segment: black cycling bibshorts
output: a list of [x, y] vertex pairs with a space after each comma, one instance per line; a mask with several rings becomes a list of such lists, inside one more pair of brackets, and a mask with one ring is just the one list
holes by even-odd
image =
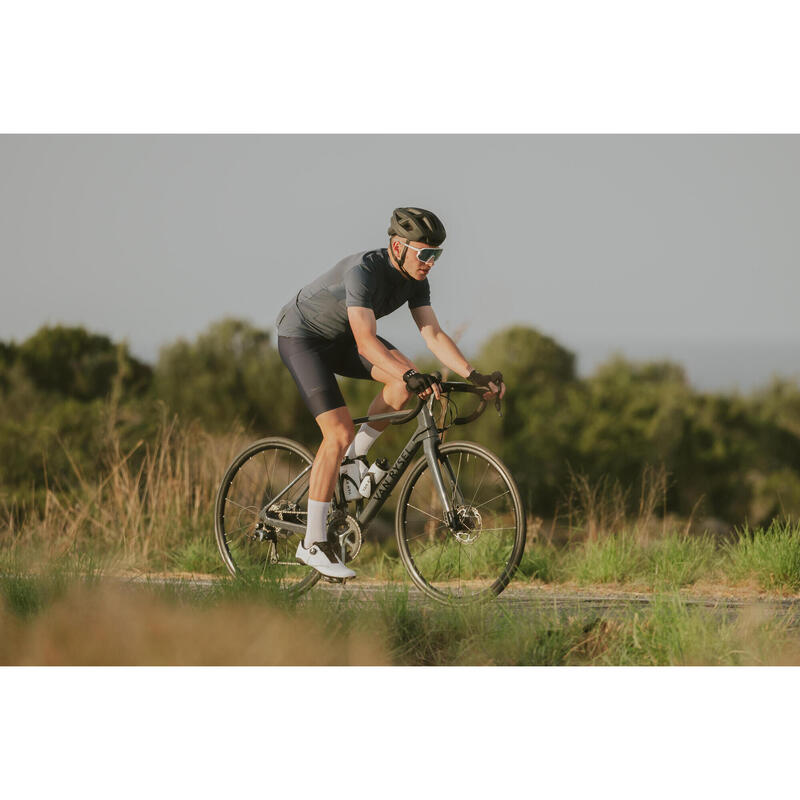
[[[315, 418], [323, 412], [346, 406], [335, 375], [359, 379], [371, 379], [372, 364], [359, 354], [355, 340], [351, 335], [333, 339], [289, 337], [278, 336], [278, 350], [282, 360], [289, 370], [298, 387], [304, 403]], [[379, 339], [388, 350], [397, 350], [392, 344], [378, 335]]]

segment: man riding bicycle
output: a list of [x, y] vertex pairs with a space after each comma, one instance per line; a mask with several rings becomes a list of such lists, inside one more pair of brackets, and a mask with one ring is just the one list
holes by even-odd
[[386, 420], [363, 424], [357, 433], [334, 375], [378, 381], [384, 385], [369, 407], [369, 416], [402, 410], [412, 393], [420, 397], [439, 396], [439, 386], [434, 376], [419, 372], [412, 361], [377, 334], [376, 321], [407, 303], [428, 349], [445, 366], [476, 385], [488, 388], [485, 396], [504, 395], [505, 389], [500, 372], [485, 375], [475, 371], [450, 337], [441, 328], [430, 304], [430, 292], [427, 275], [441, 254], [446, 232], [437, 215], [420, 208], [407, 207], [394, 210], [389, 228], [389, 247], [357, 253], [344, 259], [304, 288], [280, 310], [276, 323], [279, 353], [299, 388], [303, 400], [321, 429], [323, 439], [311, 468], [306, 534], [296, 551], [296, 559], [330, 578], [346, 579], [356, 576], [341, 560], [327, 540], [327, 518], [343, 458], [366, 462], [366, 453], [390, 422]]

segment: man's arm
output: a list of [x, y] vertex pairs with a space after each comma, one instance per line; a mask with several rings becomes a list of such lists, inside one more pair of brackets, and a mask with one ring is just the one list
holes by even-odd
[[467, 378], [471, 372], [473, 368], [458, 348], [454, 341], [441, 329], [437, 318], [431, 306], [421, 306], [411, 309], [411, 313], [428, 348], [441, 363], [462, 377]]
[[415, 365], [400, 352], [387, 349], [377, 337], [377, 326], [374, 312], [370, 308], [351, 306], [347, 309], [349, 322], [360, 354], [373, 364], [398, 379], [402, 379], [404, 374], [410, 369], [416, 369]]
[[[412, 315], [428, 348], [440, 362], [464, 378], [468, 378], [473, 372], [473, 368], [458, 348], [454, 341], [442, 330], [431, 306], [422, 306], [411, 309]], [[505, 384], [501, 382], [497, 384], [490, 381], [488, 386], [491, 392], [484, 394], [485, 398], [498, 393], [501, 398], [505, 395]]]

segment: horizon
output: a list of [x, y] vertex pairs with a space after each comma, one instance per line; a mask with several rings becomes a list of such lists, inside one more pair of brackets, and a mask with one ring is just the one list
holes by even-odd
[[[793, 342], [760, 342], [680, 341], [666, 342], [642, 341], [628, 345], [612, 342], [569, 343], [525, 322], [510, 322], [508, 326], [491, 331], [479, 341], [459, 340], [468, 358], [475, 358], [479, 349], [491, 336], [512, 325], [526, 325], [555, 340], [558, 344], [574, 354], [576, 374], [581, 379], [587, 379], [601, 366], [617, 356], [633, 363], [640, 363], [668, 361], [683, 367], [689, 385], [697, 391], [727, 394], [752, 392], [765, 388], [775, 379], [800, 382], [800, 365], [793, 372], [782, 369], [780, 365], [796, 360], [798, 346]], [[154, 367], [158, 360], [160, 350], [182, 340], [193, 342], [204, 329], [190, 336], [180, 336], [149, 349], [140, 349], [124, 337], [116, 337], [108, 331], [83, 326], [89, 333], [106, 336], [115, 342], [124, 341], [135, 358]], [[418, 338], [419, 349], [407, 348], [409, 356], [416, 360], [433, 357]], [[62, 326], [73, 327], [72, 323], [52, 321], [36, 328]], [[274, 325], [260, 328], [269, 331], [272, 345], [276, 345]], [[27, 337], [0, 339], [20, 345]], [[251, 319], [243, 319], [247, 323], [260, 327]], [[416, 335], [412, 322], [409, 332]], [[221, 320], [210, 320], [209, 325]]]
[[[531, 326], [575, 353], [583, 375], [618, 350], [632, 360], [669, 359], [684, 366], [691, 384], [703, 389], [754, 388], [775, 373], [791, 377], [800, 373], [796, 218], [800, 217], [800, 137], [793, 135], [359, 135], [155, 135], [5, 136], [0, 139], [0, 270], [7, 290], [0, 295], [0, 339], [24, 339], [44, 324], [80, 325], [129, 343], [132, 353], [152, 364], [161, 346], [180, 338], [192, 340], [213, 321], [232, 315], [271, 331], [279, 308], [302, 287], [349, 253], [383, 245], [389, 216], [395, 205], [414, 204], [436, 210], [448, 229], [445, 252], [430, 275], [433, 308], [448, 334], [468, 323], [461, 340], [468, 357], [496, 330], [513, 322]], [[402, 310], [377, 322], [380, 333], [413, 358], [425, 350], [410, 316]], [[407, 166], [387, 172], [400, 153]]]

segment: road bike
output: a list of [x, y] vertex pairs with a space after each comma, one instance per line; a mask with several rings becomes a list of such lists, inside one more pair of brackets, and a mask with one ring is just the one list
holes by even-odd
[[[365, 530], [405, 475], [396, 504], [395, 531], [400, 557], [414, 584], [427, 595], [441, 602], [459, 604], [491, 599], [507, 588], [521, 560], [526, 540], [526, 517], [518, 486], [505, 464], [486, 447], [470, 441], [442, 441], [449, 426], [472, 423], [487, 408], [486, 389], [462, 382], [440, 381], [442, 413], [439, 427], [434, 416], [435, 396], [419, 400], [414, 409], [357, 418], [354, 424], [388, 419], [399, 425], [418, 417], [417, 427], [405, 447], [368, 499], [346, 501], [342, 475], [337, 483], [328, 518], [328, 537], [345, 563], [353, 562], [361, 549]], [[280, 589], [296, 595], [310, 589], [323, 575], [295, 560], [296, 547], [305, 535], [309, 481], [313, 455], [304, 445], [283, 437], [269, 437], [252, 443], [236, 456], [224, 475], [215, 502], [215, 534], [219, 551], [231, 575], [267, 580]], [[471, 414], [460, 416], [452, 395], [460, 393], [478, 395], [481, 401]], [[421, 447], [423, 456], [412, 464]]]

